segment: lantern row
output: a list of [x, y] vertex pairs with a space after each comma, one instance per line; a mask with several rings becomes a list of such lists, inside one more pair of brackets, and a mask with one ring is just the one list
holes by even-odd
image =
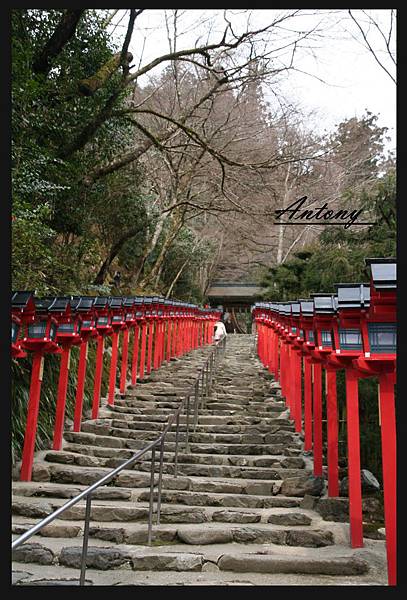
[[251, 308], [258, 332], [258, 354], [263, 364], [278, 379], [297, 432], [304, 432], [304, 451], [313, 451], [314, 476], [323, 476], [322, 427], [322, 370], [325, 370], [326, 391], [328, 496], [339, 496], [338, 464], [338, 424], [336, 382], [336, 371], [345, 369], [349, 491], [349, 507], [351, 544], [354, 548], [363, 546], [358, 383], [359, 378], [375, 376], [379, 378], [379, 395], [385, 520], [389, 584], [395, 585], [396, 579], [396, 437], [394, 395], [396, 364], [396, 263], [394, 258], [373, 258], [364, 260], [370, 269], [371, 283], [336, 283], [336, 294], [324, 293], [311, 294], [311, 298], [287, 302], [258, 302]]
[[[204, 345], [212, 343], [215, 324], [221, 313], [216, 309], [199, 307], [193, 304], [159, 297], [76, 296], [47, 298], [35, 298], [33, 293], [28, 291], [18, 291], [12, 293], [12, 320], [11, 343], [13, 358], [26, 357], [26, 350], [33, 353], [31, 379], [20, 478], [24, 481], [31, 481], [39, 409], [42, 377], [45, 354], [61, 354], [53, 441], [53, 450], [61, 450], [62, 444], [71, 347], [80, 346], [74, 414], [73, 431], [78, 432], [81, 428], [84, 392], [89, 341], [94, 338], [97, 342], [92, 408], [92, 419], [98, 418], [101, 392], [105, 337], [111, 337], [112, 345], [107, 402], [113, 406], [118, 373], [121, 395], [126, 392], [129, 357], [130, 334], [133, 338], [131, 361], [131, 382], [133, 386], [153, 369], [158, 369], [162, 363]], [[119, 337], [122, 331], [122, 345], [120, 373], [118, 371]]]

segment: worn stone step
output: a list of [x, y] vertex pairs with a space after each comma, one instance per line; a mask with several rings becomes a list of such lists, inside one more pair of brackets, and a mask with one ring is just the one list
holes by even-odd
[[[250, 508], [292, 507], [301, 505], [299, 498], [290, 498], [282, 496], [269, 496], [242, 494], [207, 493], [184, 491], [172, 491], [162, 490], [161, 498], [163, 503], [173, 503], [191, 506], [210, 506], [227, 507]], [[150, 491], [141, 491], [138, 495], [137, 500], [145, 502], [149, 501]], [[157, 499], [157, 492], [154, 492], [154, 499]]]
[[[287, 418], [283, 419], [278, 415], [269, 414], [265, 417], [242, 415], [231, 415], [223, 414], [215, 416], [206, 416], [199, 413], [198, 418], [199, 425], [224, 425], [245, 424], [249, 425], [262, 424], [262, 425], [279, 423], [293, 425], [292, 421]], [[140, 422], [167, 423], [169, 415], [162, 415], [154, 413], [148, 414], [144, 411], [130, 407], [113, 405], [100, 409], [106, 412], [102, 413], [111, 419], [115, 412], [121, 415], [131, 415], [136, 422]], [[180, 414], [180, 424], [186, 424], [186, 415]], [[123, 418], [121, 416], [117, 418]]]
[[[152, 532], [152, 541], [157, 544], [164, 543], [185, 544], [198, 546], [231, 543], [260, 544], [269, 543], [279, 545], [307, 547], [324, 547], [333, 545], [333, 534], [329, 531], [315, 530], [309, 529], [310, 518], [300, 513], [291, 513], [301, 517], [307, 528], [299, 523], [294, 529], [289, 527], [283, 528], [272, 525], [252, 525], [238, 526], [231, 524], [223, 524], [222, 527], [215, 523], [180, 525], [154, 525]], [[130, 524], [125, 527], [117, 527], [116, 523], [91, 525], [89, 532], [90, 537], [118, 544], [144, 545], [148, 543], [148, 529], [145, 524]], [[39, 535], [45, 538], [74, 538], [83, 535], [83, 524], [72, 524], [61, 521], [46, 526]], [[21, 534], [30, 528], [32, 523], [13, 523], [12, 527], [13, 533]]]
[[[334, 575], [362, 575], [370, 571], [367, 561], [357, 556], [321, 556], [318, 549], [308, 549], [307, 556], [279, 554], [273, 550], [271, 554], [257, 554], [245, 552], [224, 553], [214, 563], [219, 571], [231, 571], [241, 573], [284, 573]], [[94, 546], [90, 545], [88, 549], [86, 568], [100, 570], [122, 569], [127, 566], [136, 571], [202, 571], [208, 560], [209, 556], [204, 552], [175, 552], [170, 549], [162, 550], [146, 548], [141, 551], [126, 545], [112, 547]], [[79, 568], [81, 563], [82, 546], [78, 545], [69, 545], [52, 551], [45, 544], [34, 543], [26, 544], [14, 551], [13, 560], [17, 562], [47, 564], [51, 561], [63, 567]]]
[[[277, 454], [282, 453], [286, 445], [282, 443], [278, 444], [218, 444], [215, 446], [211, 444], [195, 443], [190, 443], [190, 449], [191, 453], [230, 454], [245, 454], [249, 455], [254, 454], [260, 455], [265, 454]], [[90, 433], [69, 431], [65, 433], [65, 439], [69, 442], [80, 443], [108, 447], [137, 449], [143, 449], [146, 445], [145, 440], [135, 439], [131, 436], [127, 437], [118, 437], [113, 435], [107, 436]], [[166, 447], [167, 451], [175, 451], [175, 442], [167, 442]], [[298, 439], [298, 446], [302, 443]], [[120, 430], [121, 433], [127, 430]]]
[[[254, 467], [259, 469], [259, 476], [261, 468], [292, 469], [304, 469], [306, 464], [302, 456], [287, 456], [282, 454], [255, 456], [257, 455], [237, 455], [187, 454], [181, 445], [178, 455], [178, 464], [203, 465], [213, 466], [218, 465], [248, 467]], [[63, 451], [50, 451], [45, 453], [45, 460], [51, 462], [72, 463], [76, 461], [72, 456], [66, 461], [64, 457], [68, 453], [77, 454], [108, 459], [104, 466], [115, 467], [133, 456], [134, 452], [129, 449], [103, 448], [96, 446], [77, 444], [66, 444]], [[149, 463], [151, 459], [151, 453], [147, 452], [137, 464], [132, 468], [137, 469], [144, 463]], [[164, 451], [164, 463], [174, 463], [175, 454]], [[237, 471], [230, 470], [230, 476], [239, 476]], [[288, 476], [286, 470], [284, 475]]]
[[[245, 434], [235, 433], [208, 433], [194, 432], [192, 425], [189, 432], [189, 438], [190, 442], [202, 443], [227, 444], [288, 444], [298, 440], [298, 436], [295, 432], [285, 431], [262, 433], [249, 433]], [[97, 435], [110, 435], [121, 438], [128, 438], [152, 441], [158, 437], [157, 431], [139, 430], [133, 429], [128, 426], [127, 422], [112, 420], [108, 423], [101, 423], [83, 422], [82, 431], [88, 433], [94, 433]], [[174, 442], [176, 438], [176, 431], [169, 431], [166, 436], [166, 442]]]
[[[201, 433], [218, 433], [222, 434], [237, 433], [247, 434], [254, 433], [274, 433], [284, 431], [290, 431], [294, 432], [295, 428], [294, 424], [288, 421], [281, 420], [271, 423], [243, 424], [236, 423], [236, 424], [229, 423], [221, 424], [202, 424], [198, 422], [197, 426], [192, 426], [192, 430]], [[135, 415], [121, 415], [120, 418], [110, 419], [111, 424], [115, 427], [154, 432], [161, 432], [168, 421], [166, 420], [162, 422], [148, 421], [140, 421]], [[180, 423], [179, 428], [180, 432], [186, 432], [186, 423]]]
[[[237, 466], [215, 465], [198, 465], [178, 464], [178, 477], [171, 477], [174, 473], [175, 468], [173, 464], [164, 463], [163, 468], [163, 487], [167, 489], [194, 489], [201, 488], [214, 489], [214, 486], [247, 489], [249, 493], [279, 493], [282, 483], [286, 480], [304, 473], [304, 469], [277, 468], [273, 469]], [[74, 484], [89, 485], [96, 482], [111, 471], [115, 467], [113, 459], [109, 459], [109, 468], [93, 465], [92, 469], [72, 463], [72, 459], [90, 458], [74, 453], [58, 452], [57, 456], [60, 461], [67, 460], [66, 464], [49, 462], [36, 464], [33, 470], [33, 483], [39, 481], [47, 481], [60, 484]], [[147, 462], [135, 464], [133, 469], [125, 469], [115, 477], [110, 486], [137, 488], [149, 486], [151, 465]], [[44, 458], [53, 460], [54, 452], [48, 452]], [[23, 484], [16, 483], [13, 488], [23, 487]], [[121, 465], [123, 460], [117, 460], [117, 466]], [[156, 476], [159, 469], [158, 462], [155, 470]], [[203, 477], [207, 479], [194, 479], [194, 477]], [[305, 493], [306, 493], [307, 488], [303, 487]]]
[[220, 570], [250, 573], [282, 573], [336, 575], [362, 575], [368, 572], [369, 568], [368, 564], [364, 559], [353, 557], [316, 558], [312, 557], [288, 557], [283, 555], [279, 556], [274, 553], [270, 555], [236, 554], [230, 554], [225, 554], [219, 559], [218, 566]]
[[[147, 522], [149, 512], [147, 503], [143, 506], [125, 505], [119, 502], [111, 503], [95, 500], [91, 504], [91, 518], [92, 522], [116, 521], [121, 522], [133, 522], [138, 521]], [[51, 499], [46, 501], [42, 499], [16, 496], [12, 500], [12, 514], [24, 517], [42, 518], [52, 513], [64, 503], [61, 499]], [[210, 520], [207, 514], [201, 507], [190, 507], [186, 510], [184, 506], [162, 506], [161, 513], [161, 523], [202, 523]], [[82, 520], [85, 516], [85, 503], [79, 502], [60, 515], [60, 520]]]

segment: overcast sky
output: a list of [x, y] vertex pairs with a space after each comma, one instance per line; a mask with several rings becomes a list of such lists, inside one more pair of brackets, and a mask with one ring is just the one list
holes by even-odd
[[[280, 83], [280, 89], [287, 98], [303, 107], [305, 111], [314, 111], [314, 116], [310, 120], [310, 125], [321, 132], [325, 129], [330, 130], [343, 119], [362, 115], [366, 109], [379, 116], [378, 124], [389, 128], [388, 134], [391, 138], [387, 148], [394, 148], [396, 143], [396, 85], [378, 64], [364, 45], [362, 35], [346, 10], [307, 10], [288, 23], [286, 28], [276, 31], [277, 41], [290, 39], [293, 30], [305, 31], [319, 23], [322, 35], [313, 44], [313, 49], [299, 49], [295, 66], [311, 75], [293, 72]], [[141, 57], [142, 65], [169, 51], [169, 46], [165, 18], [166, 12], [170, 29], [173, 23], [172, 10], [148, 9], [137, 18], [129, 49], [134, 55], [133, 63], [138, 66]], [[201, 35], [200, 44], [205, 43], [207, 35], [219, 40], [225, 24], [223, 20], [223, 9], [209, 10], [179, 9], [178, 30], [180, 34], [178, 49], [193, 47]], [[351, 10], [368, 35], [367, 39], [388, 71], [395, 77], [395, 67], [387, 51], [384, 38], [374, 26], [368, 27], [367, 16], [360, 10]], [[270, 10], [253, 10], [250, 17], [253, 28], [262, 27], [282, 11]], [[128, 16], [123, 9], [116, 14], [109, 28], [113, 35], [118, 34], [122, 40], [127, 29]], [[386, 37], [389, 33], [391, 9], [366, 10], [380, 26]], [[242, 14], [242, 10], [228, 11], [228, 15], [237, 31], [241, 31], [247, 19], [247, 13]], [[395, 58], [395, 34], [396, 26], [394, 21], [390, 47]], [[152, 75], [158, 75], [164, 64], [151, 71]], [[271, 90], [265, 90], [266, 97], [272, 98]], [[281, 54], [281, 60], [286, 60], [288, 56]]]

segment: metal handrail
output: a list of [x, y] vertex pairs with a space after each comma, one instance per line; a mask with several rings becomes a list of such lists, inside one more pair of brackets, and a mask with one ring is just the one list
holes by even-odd
[[174, 477], [177, 478], [178, 464], [179, 418], [186, 402], [187, 412], [185, 446], [186, 452], [189, 452], [189, 424], [190, 398], [193, 394], [195, 399], [194, 414], [194, 432], [196, 428], [198, 411], [199, 382], [202, 375], [201, 396], [201, 409], [204, 405], [204, 375], [206, 371], [205, 398], [207, 398], [209, 389], [212, 385], [215, 362], [215, 357], [221, 348], [224, 353], [226, 341], [226, 334], [213, 344], [212, 351], [199, 371], [196, 380], [190, 387], [177, 410], [170, 416], [166, 425], [156, 440], [152, 441], [144, 448], [135, 453], [132, 457], [67, 502], [17, 538], [12, 542], [11, 549], [14, 550], [67, 510], [76, 504], [81, 500], [86, 498], [84, 529], [79, 585], [84, 585], [88, 544], [92, 494], [95, 490], [109, 482], [124, 469], [136, 462], [148, 452], [152, 450], [151, 463], [148, 532], [148, 544], [151, 544], [152, 534], [152, 520], [154, 505], [153, 495], [155, 484], [154, 480], [155, 470], [155, 449], [160, 444], [160, 461], [158, 483], [157, 512], [157, 524], [160, 524], [162, 476], [164, 445], [166, 435], [176, 419], [176, 432], [174, 466]]

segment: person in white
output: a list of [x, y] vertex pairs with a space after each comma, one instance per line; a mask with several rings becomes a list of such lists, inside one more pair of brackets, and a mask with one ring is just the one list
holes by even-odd
[[224, 324], [222, 321], [218, 321], [217, 323], [216, 321], [215, 327], [214, 340], [217, 341], [226, 335], [226, 329]]

